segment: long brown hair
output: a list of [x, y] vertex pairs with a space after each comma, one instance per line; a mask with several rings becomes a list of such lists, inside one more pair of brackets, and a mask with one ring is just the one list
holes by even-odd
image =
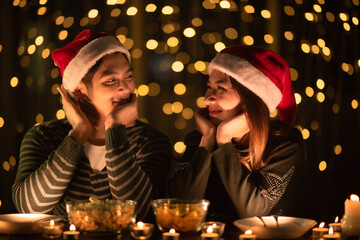
[[239, 142], [235, 143], [236, 146], [239, 146], [238, 150], [238, 156], [240, 161], [249, 168], [250, 171], [256, 171], [267, 164], [264, 154], [266, 149], [269, 132], [270, 124], [269, 111], [266, 105], [258, 96], [234, 79], [230, 77], [231, 82], [233, 87], [238, 93], [242, 102], [240, 106], [247, 117], [248, 125], [250, 130], [248, 134], [243, 137]]

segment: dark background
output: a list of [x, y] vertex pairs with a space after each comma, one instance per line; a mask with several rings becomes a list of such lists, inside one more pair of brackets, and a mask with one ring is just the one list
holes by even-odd
[[[307, 198], [311, 203], [305, 215], [320, 221], [330, 221], [343, 215], [345, 199], [354, 193], [360, 196], [359, 111], [360, 84], [359, 79], [360, 58], [359, 42], [359, 0], [330, 1], [290, 0], [225, 1], [213, 0], [126, 1], [120, 0], [114, 5], [109, 5], [112, 1], [100, 0], [49, 1], [39, 0], [9, 0], [0, 2], [0, 204], [0, 213], [16, 212], [11, 199], [11, 186], [15, 176], [19, 158], [19, 146], [26, 131], [34, 125], [57, 117], [61, 107], [58, 94], [54, 90], [61, 82], [61, 77], [51, 58], [46, 52], [63, 46], [74, 38], [83, 28], [115, 33], [134, 56], [133, 65], [135, 72], [136, 85], [149, 88], [149, 94], [143, 93], [139, 96], [139, 111], [141, 119], [148, 122], [169, 136], [174, 146], [180, 146], [186, 133], [194, 129], [194, 121], [190, 113], [200, 107], [196, 101], [203, 96], [207, 73], [200, 68], [195, 69], [200, 60], [207, 65], [220, 49], [213, 46], [220, 42], [225, 46], [242, 43], [273, 49], [285, 58], [289, 64], [298, 105], [298, 113], [295, 125], [301, 129], [307, 145], [308, 159], [308, 180], [305, 184], [309, 191]], [[186, 86], [186, 92], [181, 95], [174, 93], [174, 86], [180, 83]], [[171, 67], [175, 61], [181, 61], [185, 68], [177, 73]], [[184, 37], [183, 30], [190, 27], [197, 31], [194, 37]], [[149, 39], [155, 39], [159, 44], [155, 49], [149, 50], [146, 44]], [[180, 43], [170, 46], [166, 45], [169, 37], [176, 37]], [[161, 12], [164, 6], [171, 6], [174, 13], [167, 15]], [[156, 3], [156, 10], [150, 13], [145, 10], [149, 3]], [[91, 9], [98, 9], [98, 16], [89, 19], [88, 14]], [[135, 7], [138, 11], [133, 17], [126, 14], [130, 7]], [[263, 10], [269, 10], [271, 18], [263, 17]], [[175, 157], [181, 156], [181, 149], [174, 150]], [[230, 8], [225, 9], [220, 6], [229, 2]], [[68, 37], [60, 40], [58, 36], [64, 34]], [[39, 36], [43, 37], [43, 42], [36, 42]], [[169, 106], [173, 107], [173, 113], [167, 111]], [[268, 40], [265, 35], [270, 35], [272, 39]]]

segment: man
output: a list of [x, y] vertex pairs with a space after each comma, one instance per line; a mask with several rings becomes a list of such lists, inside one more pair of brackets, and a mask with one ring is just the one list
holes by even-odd
[[137, 120], [137, 101], [134, 93], [135, 87], [132, 70], [130, 66], [130, 55], [127, 49], [113, 36], [106, 33], [84, 30], [71, 42], [62, 48], [53, 51], [52, 56], [55, 62], [61, 71], [63, 84], [59, 89], [62, 99], [63, 108], [66, 114], [66, 119], [49, 121], [34, 127], [28, 131], [23, 140], [20, 151], [20, 158], [18, 170], [13, 188], [13, 200], [19, 212], [32, 213], [50, 213], [58, 215], [66, 214], [65, 201], [87, 200], [91, 197], [102, 199], [110, 198], [117, 199], [130, 199], [136, 201], [138, 218], [143, 219], [151, 213], [150, 200], [161, 197], [168, 176], [171, 158], [171, 148], [168, 138], [150, 126]]

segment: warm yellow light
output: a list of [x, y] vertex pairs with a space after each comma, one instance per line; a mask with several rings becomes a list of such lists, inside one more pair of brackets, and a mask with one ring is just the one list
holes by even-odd
[[63, 30], [59, 32], [58, 36], [59, 40], [63, 40], [66, 39], [68, 35], [68, 31], [64, 30]]
[[229, 39], [233, 40], [238, 38], [238, 33], [236, 29], [234, 28], [227, 28], [225, 31], [225, 36]]
[[332, 110], [335, 114], [339, 113], [340, 109], [339, 105], [337, 104], [333, 104], [332, 109]]
[[342, 151], [342, 149], [341, 145], [337, 145], [334, 147], [334, 151], [335, 155], [339, 155]]
[[140, 85], [137, 90], [138, 90], [138, 94], [141, 96], [145, 96], [147, 95], [149, 91], [149, 87], [147, 85], [143, 84], [144, 85]]
[[10, 167], [11, 169], [9, 162], [5, 161], [3, 163], [3, 169], [8, 172], [9, 170], [10, 172]]
[[275, 118], [278, 114], [278, 112], [276, 108], [270, 115], [271, 118]]
[[12, 77], [10, 81], [10, 85], [13, 87], [16, 87], [18, 85], [19, 81], [17, 77]]
[[45, 14], [47, 10], [47, 8], [45, 7], [40, 7], [37, 12], [38, 15], [41, 16]]
[[358, 59], [357, 63], [360, 68], [360, 59]]
[[314, 21], [314, 17], [313, 13], [307, 12], [304, 14], [306, 20], [310, 21]]
[[20, 0], [14, 0], [13, 2], [13, 6], [18, 6], [20, 4]]
[[305, 92], [308, 97], [312, 97], [314, 95], [314, 91], [313, 88], [312, 88], [308, 86], [307, 88], [306, 86]]
[[311, 51], [315, 54], [319, 54], [320, 50], [319, 46], [317, 45], [312, 45], [311, 47]]
[[229, 1], [226, 0], [222, 0], [219, 4], [220, 7], [224, 9], [226, 9], [230, 8], [230, 4]]
[[301, 46], [302, 51], [305, 53], [309, 53], [310, 51], [310, 46], [306, 43], [302, 43]]
[[349, 23], [345, 22], [344, 24], [343, 22], [343, 27], [346, 31], [350, 31], [351, 28]]
[[359, 26], [359, 19], [356, 17], [352, 17], [352, 20], [353, 24], [357, 26], [358, 24]]
[[48, 58], [50, 54], [50, 50], [47, 48], [43, 50], [42, 53], [42, 58], [44, 59]]
[[348, 14], [344, 13], [339, 13], [339, 16], [342, 21], [348, 21], [349, 19], [349, 18]]
[[284, 11], [286, 15], [290, 16], [294, 16], [295, 14], [294, 8], [290, 6], [284, 6]]
[[0, 54], [2, 52], [2, 48], [3, 48], [1, 44], [0, 45]]
[[9, 161], [9, 162], [11, 166], [15, 166], [16, 164], [16, 160], [14, 156], [10, 156]]
[[42, 44], [44, 39], [43, 36], [38, 36], [35, 40], [35, 44], [38, 46]]
[[129, 7], [126, 12], [127, 15], [129, 16], [133, 16], [137, 14], [138, 9], [135, 7]]
[[169, 24], [164, 25], [162, 30], [166, 33], [170, 34], [170, 33], [174, 32], [175, 28], [174, 25], [169, 23]]
[[262, 10], [261, 13], [262, 17], [266, 19], [267, 19], [271, 18], [271, 14], [269, 10]]
[[181, 72], [184, 68], [184, 67], [183, 63], [179, 61], [175, 61], [172, 65], [171, 67], [174, 72]]
[[198, 99], [197, 97], [196, 103], [199, 108], [205, 108], [207, 106], [204, 102], [204, 97], [199, 97]]
[[317, 41], [317, 43], [320, 48], [324, 48], [326, 45], [325, 41], [323, 39], [319, 38]]
[[155, 82], [153, 82], [148, 85], [149, 89], [149, 91], [148, 95], [152, 97], [157, 96], [160, 92], [161, 88], [159, 84]]
[[99, 12], [98, 11], [97, 9], [91, 9], [88, 13], [88, 18], [96, 18], [97, 17]]
[[198, 27], [200, 27], [203, 23], [202, 19], [197, 17], [195, 18], [193, 18], [191, 22], [193, 26]]
[[64, 119], [65, 117], [65, 112], [61, 109], [59, 109], [56, 113], [56, 118], [59, 119]]
[[325, 97], [324, 93], [320, 92], [318, 92], [316, 96], [317, 100], [317, 101], [321, 103], [325, 101]]
[[177, 101], [178, 102], [174, 102], [171, 107], [172, 111], [175, 113], [180, 113], [183, 109], [183, 105], [182, 103]]
[[247, 45], [253, 45], [254, 44], [254, 40], [253, 37], [252, 37], [248, 35], [243, 37], [243, 42]]
[[5, 122], [3, 118], [1, 116], [0, 119], [0, 128], [2, 128], [3, 127]]
[[63, 25], [65, 28], [68, 28], [72, 26], [74, 22], [74, 18], [72, 17], [68, 17], [66, 18], [65, 19]]
[[151, 3], [147, 5], [145, 9], [146, 12], [155, 12], [157, 8], [157, 6], [155, 4]]
[[116, 5], [116, 0], [107, 0], [107, 5]]
[[163, 112], [167, 115], [169, 115], [173, 113], [172, 108], [172, 104], [170, 103], [165, 103], [163, 106]]
[[310, 133], [308, 129], [304, 128], [304, 130], [303, 128], [301, 132], [304, 140], [308, 139], [310, 137]]
[[358, 101], [355, 99], [354, 98], [351, 102], [351, 105], [353, 109], [357, 109], [359, 105]]
[[29, 55], [33, 54], [36, 50], [36, 46], [33, 44], [29, 46], [27, 50], [27, 51]]
[[291, 79], [292, 81], [296, 81], [298, 78], [298, 71], [294, 68], [290, 68]]
[[151, 39], [147, 41], [146, 46], [148, 49], [153, 50], [157, 48], [158, 46], [158, 42], [156, 40], [152, 39]]
[[184, 110], [182, 111], [182, 115], [186, 120], [187, 118], [187, 120], [192, 118], [194, 114], [193, 110], [190, 108], [184, 108]]
[[274, 40], [272, 35], [268, 34], [265, 34], [264, 37], [264, 41], [269, 44], [272, 44]]
[[330, 22], [334, 22], [335, 21], [335, 17], [333, 13], [329, 12], [327, 12], [326, 15], [327, 20]]
[[342, 66], [342, 70], [345, 72], [348, 72], [349, 70], [349, 64], [345, 63], [342, 63], [341, 68]]
[[314, 11], [318, 13], [320, 13], [322, 10], [321, 6], [317, 4], [314, 4], [313, 7]]
[[180, 130], [185, 128], [186, 126], [186, 120], [182, 118], [179, 118], [175, 120], [174, 124], [176, 129], [180, 129]]
[[174, 90], [175, 94], [179, 95], [183, 95], [186, 91], [186, 86], [184, 84], [180, 83], [179, 83], [174, 86]]
[[319, 164], [319, 170], [322, 171], [326, 170], [327, 166], [327, 163], [325, 161], [321, 161]]
[[200, 72], [205, 70], [206, 68], [206, 64], [202, 61], [198, 61], [196, 62], [195, 62], [194, 66], [196, 70]]
[[186, 145], [182, 142], [176, 142], [174, 145], [174, 150], [178, 153], [180, 154], [185, 152], [186, 148]]
[[325, 87], [325, 83], [324, 80], [320, 79], [317, 79], [316, 83], [317, 87], [321, 90]]
[[193, 37], [194, 35], [195, 37], [196, 32], [193, 28], [189, 27], [185, 29], [184, 30], [183, 32], [184, 36], [185, 36], [189, 38]]
[[311, 122], [311, 129], [315, 131], [316, 130], [319, 128], [319, 123], [318, 122], [314, 120], [314, 121]]
[[225, 48], [226, 47], [224, 43], [222, 42], [218, 42], [214, 44], [214, 47], [217, 52], [219, 52]]
[[211, 1], [206, 0], [202, 2], [202, 6], [206, 9], [215, 9], [216, 7], [215, 3], [214, 3], [210, 0]]
[[80, 26], [84, 27], [85, 26], [89, 24], [89, 18], [87, 17], [83, 17], [80, 21]]
[[61, 25], [64, 21], [65, 17], [64, 19], [64, 16], [58, 16], [55, 20], [55, 24], [57, 25]]
[[173, 7], [169, 6], [164, 6], [162, 9], [162, 13], [165, 15], [171, 15], [174, 11]]
[[353, 201], [359, 202], [358, 201], [360, 200], [359, 196], [355, 195], [356, 194], [351, 194], [350, 196], [350, 200]]
[[190, 61], [190, 57], [189, 54], [188, 54], [184, 52], [181, 52], [177, 54], [175, 58], [177, 61], [180, 61], [184, 63], [185, 64], [186, 64]]
[[322, 50], [324, 55], [329, 56], [330, 56], [331, 52], [329, 48], [327, 47], [323, 47]]
[[167, 40], [167, 44], [171, 47], [174, 47], [178, 45], [179, 44], [179, 40], [175, 37], [171, 37]]
[[36, 115], [36, 122], [40, 124], [44, 121], [44, 118], [42, 114], [40, 113]]
[[137, 48], [133, 50], [132, 49], [131, 55], [133, 59], [139, 59], [142, 55], [142, 50]]
[[294, 34], [290, 31], [285, 31], [284, 33], [284, 37], [288, 40], [290, 41], [294, 39]]
[[300, 104], [302, 100], [302, 98], [300, 94], [298, 93], [296, 93], [294, 94], [295, 98], [296, 104]]
[[247, 13], [252, 14], [250, 13], [255, 13], [255, 8], [251, 5], [247, 5], [245, 6], [244, 7], [244, 11]]

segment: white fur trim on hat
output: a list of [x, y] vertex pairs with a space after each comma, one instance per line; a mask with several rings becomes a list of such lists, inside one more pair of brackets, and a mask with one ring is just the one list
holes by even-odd
[[280, 90], [271, 79], [270, 79], [262, 72], [253, 65], [246, 60], [238, 57], [231, 54], [225, 53], [219, 53], [210, 63], [208, 66], [209, 75], [216, 69], [230, 76], [235, 79], [244, 86], [250, 90], [254, 93], [264, 101], [268, 108], [270, 113], [274, 111], [280, 102], [282, 98], [282, 94]]
[[63, 83], [65, 88], [71, 92], [73, 92], [86, 74], [87, 74], [91, 67], [93, 67], [99, 59], [108, 54], [118, 52], [125, 53], [130, 64], [130, 54], [128, 50], [113, 36], [105, 36], [93, 40], [80, 49], [76, 56], [71, 60], [64, 71], [63, 76]]

